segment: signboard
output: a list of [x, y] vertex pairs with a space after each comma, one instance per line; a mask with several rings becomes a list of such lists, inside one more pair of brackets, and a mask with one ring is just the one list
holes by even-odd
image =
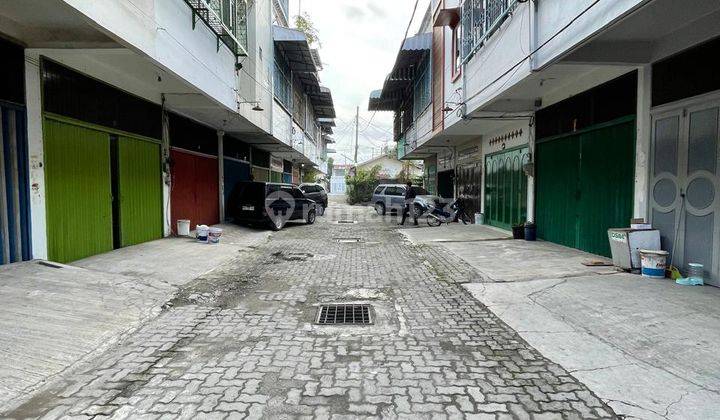
[[271, 155], [270, 158], [270, 169], [273, 171], [279, 172], [283, 172], [283, 159], [280, 157], [275, 156]]

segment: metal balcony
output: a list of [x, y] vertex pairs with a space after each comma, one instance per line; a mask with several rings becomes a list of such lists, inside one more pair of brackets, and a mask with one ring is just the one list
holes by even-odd
[[217, 41], [217, 50], [219, 51], [221, 43], [225, 45], [236, 57], [248, 55], [243, 41], [239, 39], [246, 27], [245, 15], [247, 8], [246, 0], [185, 0], [192, 10], [192, 27], [195, 28], [198, 21], [202, 21], [216, 35]]

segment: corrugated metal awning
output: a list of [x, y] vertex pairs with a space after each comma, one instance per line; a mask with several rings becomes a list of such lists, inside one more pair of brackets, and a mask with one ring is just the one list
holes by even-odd
[[336, 116], [332, 95], [330, 89], [323, 86], [318, 85], [317, 89], [313, 89], [307, 92], [309, 98], [314, 108], [316, 117], [321, 118], [335, 118]]
[[318, 72], [318, 63], [316, 63], [315, 57], [319, 57], [318, 53], [313, 53], [307, 41], [306, 35], [300, 31], [276, 25], [273, 25], [273, 40], [278, 48], [283, 54], [287, 60], [290, 68], [293, 72]]
[[394, 110], [399, 106], [403, 99], [405, 90], [412, 84], [419, 63], [428, 55], [432, 45], [432, 33], [422, 33], [406, 39], [396, 59], [394, 66], [384, 82], [383, 89], [371, 92], [369, 103], [369, 110], [374, 111], [387, 111]]

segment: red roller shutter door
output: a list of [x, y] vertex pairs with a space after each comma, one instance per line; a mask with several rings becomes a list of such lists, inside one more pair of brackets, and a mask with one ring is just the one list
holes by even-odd
[[199, 224], [211, 225], [219, 223], [219, 206], [218, 163], [216, 157], [207, 156], [191, 153], [178, 149], [171, 149], [172, 169], [171, 214], [173, 232], [175, 231], [177, 219], [189, 219], [192, 228]]

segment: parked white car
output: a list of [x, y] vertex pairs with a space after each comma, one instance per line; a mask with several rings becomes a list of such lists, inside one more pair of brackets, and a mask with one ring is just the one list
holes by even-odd
[[[376, 211], [380, 215], [384, 215], [388, 212], [402, 212], [404, 207], [404, 198], [407, 186], [402, 184], [382, 184], [377, 186], [373, 193], [372, 200], [373, 205]], [[433, 203], [440, 200], [440, 197], [428, 193], [423, 187], [417, 186], [412, 186], [416, 194], [413, 209], [418, 217], [422, 213], [423, 209], [427, 208], [427, 202]]]

